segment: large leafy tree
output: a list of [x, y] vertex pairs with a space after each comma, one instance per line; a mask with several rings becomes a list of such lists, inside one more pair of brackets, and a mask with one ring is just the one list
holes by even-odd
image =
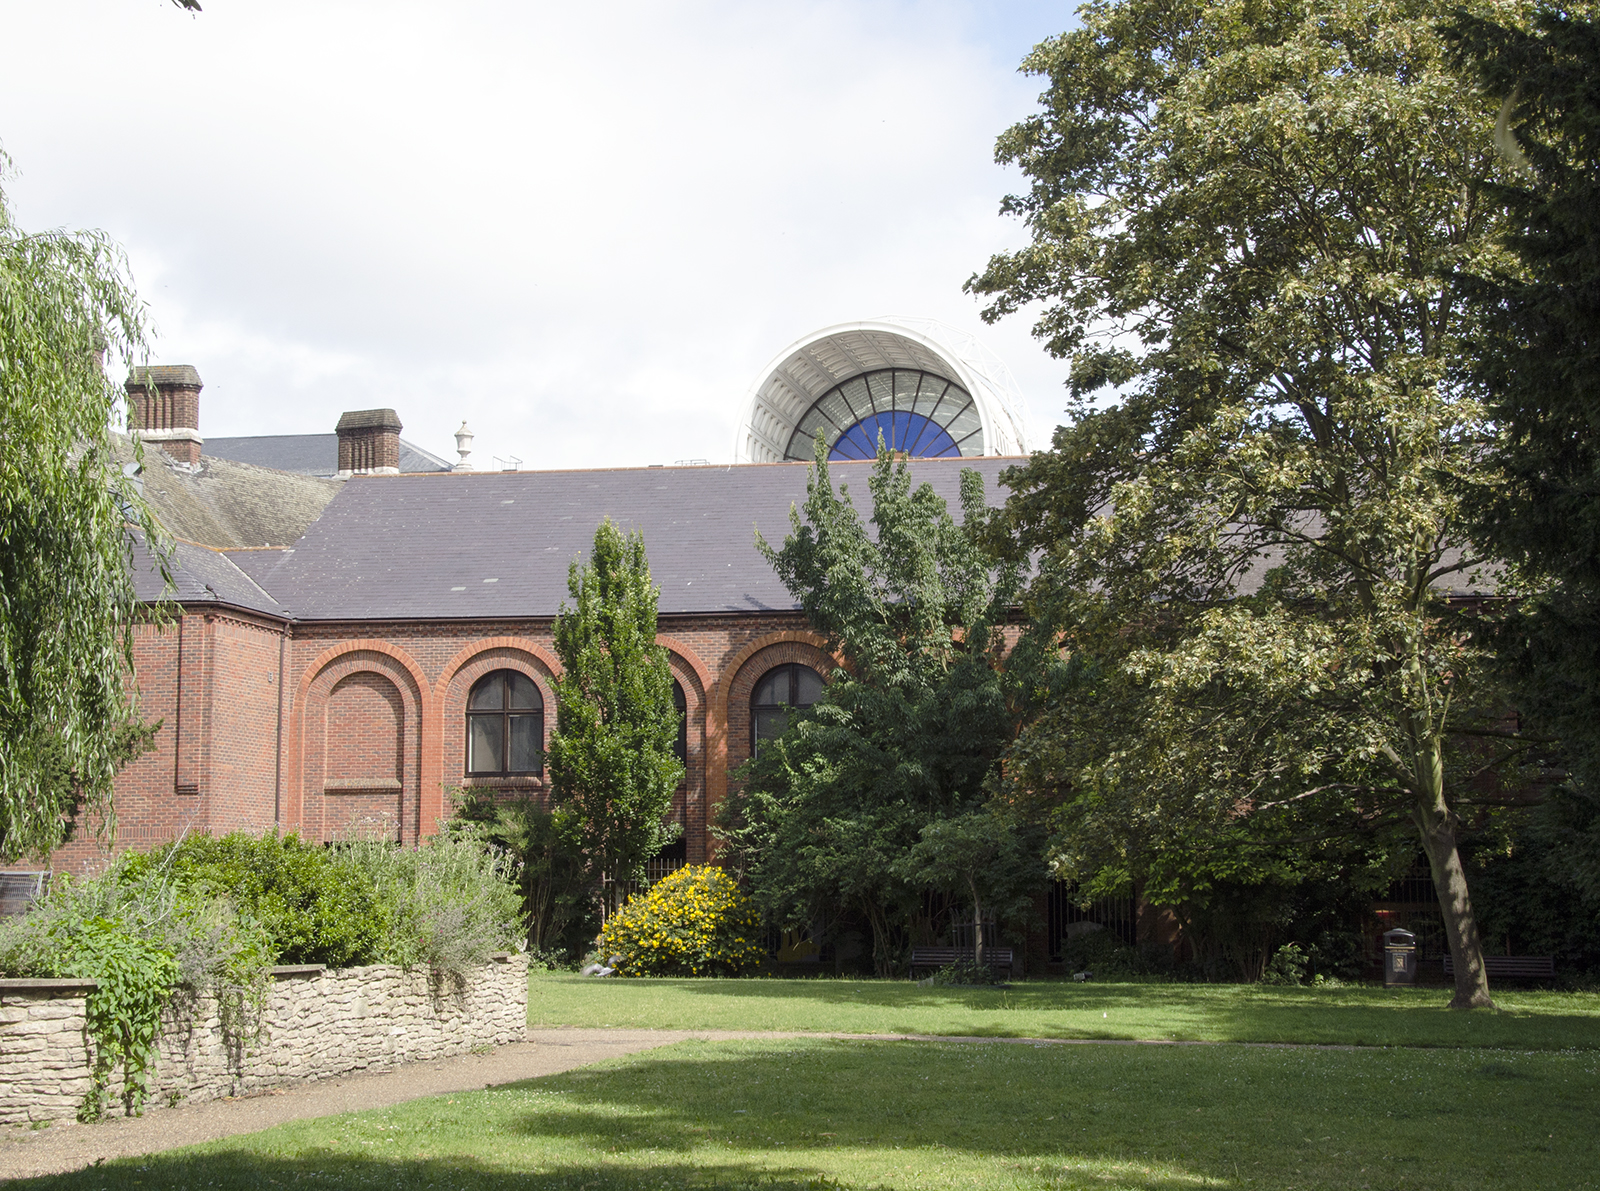
[[[792, 717], [782, 737], [765, 743], [737, 788], [718, 809], [718, 829], [759, 904], [783, 927], [855, 915], [871, 926], [875, 967], [887, 975], [921, 915], [924, 891], [934, 887], [1008, 906], [1021, 886], [1035, 892], [1043, 866], [1011, 847], [997, 848], [995, 869], [977, 884], [955, 870], [938, 831], [917, 851], [931, 826], [979, 814], [989, 796], [989, 783], [1020, 719], [1012, 670], [1005, 669], [1007, 620], [1018, 588], [1016, 568], [996, 567], [983, 551], [976, 531], [986, 513], [981, 476], [970, 470], [961, 475], [961, 525], [929, 484], [912, 487], [909, 466], [881, 452], [868, 481], [872, 507], [869, 530], [845, 489], [833, 487], [824, 448], [819, 446], [803, 509], [793, 512], [791, 531], [780, 549], [758, 539], [759, 546], [815, 627], [845, 662], [810, 712]], [[1014, 819], [999, 814], [984, 820], [998, 838], [1016, 829]]]
[[597, 529], [589, 562], [572, 562], [569, 573], [570, 606], [564, 604], [554, 624], [554, 643], [565, 672], [556, 680], [557, 724], [551, 738], [549, 756], [552, 801], [560, 811], [576, 814], [578, 841], [592, 883], [603, 884], [612, 897], [619, 884], [641, 878], [645, 862], [667, 842], [670, 827], [664, 822], [684, 770], [674, 754], [678, 723], [665, 650], [656, 643], [659, 592], [651, 580], [642, 534], [625, 535], [608, 518]]
[[62, 841], [72, 816], [85, 806], [113, 828], [112, 779], [117, 769], [149, 736], [137, 726], [131, 694], [131, 628], [138, 610], [130, 570], [131, 529], [159, 540], [148, 512], [117, 465], [110, 438], [120, 393], [106, 375], [105, 358], [130, 367], [144, 351], [145, 318], [120, 251], [100, 232], [30, 234], [19, 229], [0, 193], [0, 860], [48, 853]]
[[1600, 80], [1600, 30], [1592, 9], [1586, 21], [1567, 11], [1542, 11], [1526, 29], [1459, 13], [1449, 33], [1459, 57], [1491, 97], [1504, 102], [1497, 134], [1503, 153], [1520, 166], [1509, 178], [1486, 185], [1485, 194], [1508, 211], [1507, 242], [1515, 257], [1498, 269], [1468, 279], [1467, 291], [1484, 321], [1466, 364], [1503, 432], [1486, 458], [1486, 473], [1472, 489], [1480, 541], [1529, 570], [1541, 590], [1506, 636], [1521, 674], [1518, 706], [1560, 733], [1568, 762], [1592, 790], [1600, 787]]
[[1449, 275], [1491, 266], [1499, 252], [1496, 218], [1478, 183], [1496, 170], [1490, 138], [1496, 109], [1449, 70], [1427, 0], [1100, 0], [1083, 8], [1083, 27], [1038, 46], [1023, 67], [1049, 80], [1041, 112], [1003, 134], [997, 155], [1029, 176], [1030, 190], [1005, 202], [1032, 230], [1030, 246], [995, 257], [969, 288], [992, 297], [989, 319], [1041, 303], [1036, 333], [1071, 365], [1072, 410], [1049, 450], [1009, 477], [1014, 544], [1043, 558], [1030, 598], [1069, 632], [1076, 673], [1019, 748], [1009, 772], [1031, 793], [1058, 802], [1058, 863], [1065, 875], [1092, 876], [1103, 868], [1214, 872], [1254, 849], [1312, 845], [1332, 832], [1410, 823], [1430, 862], [1457, 975], [1455, 1006], [1491, 1004], [1457, 832], [1476, 807], [1503, 797], [1493, 777], [1520, 748], [1474, 635], [1474, 610], [1449, 596], [1473, 587], [1478, 558], [1464, 528], [1454, 481], [1473, 470], [1491, 429], [1481, 406], [1446, 377], [1466, 327]]

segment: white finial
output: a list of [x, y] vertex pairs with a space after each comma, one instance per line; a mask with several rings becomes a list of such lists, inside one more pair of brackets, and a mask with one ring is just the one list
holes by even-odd
[[468, 427], [464, 420], [461, 426], [454, 436], [460, 461], [451, 469], [457, 471], [473, 470], [473, 465], [467, 460], [472, 452], [472, 443], [475, 436]]

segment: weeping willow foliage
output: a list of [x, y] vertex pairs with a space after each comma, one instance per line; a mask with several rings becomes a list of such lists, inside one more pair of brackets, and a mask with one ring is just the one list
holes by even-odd
[[17, 227], [5, 195], [0, 191], [0, 860], [49, 852], [63, 840], [70, 812], [80, 803], [112, 830], [111, 779], [126, 754], [127, 729], [136, 719], [130, 685], [132, 625], [137, 607], [130, 569], [133, 531], [158, 541], [156, 526], [111, 452], [119, 391], [107, 376], [106, 363], [131, 366], [145, 352], [146, 312], [134, 294], [123, 253], [101, 232], [27, 234]]

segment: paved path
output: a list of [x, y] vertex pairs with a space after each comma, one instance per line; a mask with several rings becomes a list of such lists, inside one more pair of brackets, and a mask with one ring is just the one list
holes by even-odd
[[691, 1040], [728, 1040], [797, 1038], [955, 1042], [1027, 1045], [1216, 1045], [1208, 1043], [935, 1036], [899, 1034], [861, 1034], [703, 1030], [600, 1029], [563, 1027], [530, 1029], [526, 1039], [483, 1054], [409, 1065], [382, 1073], [358, 1074], [309, 1083], [233, 1100], [216, 1100], [168, 1109], [152, 1107], [143, 1117], [115, 1119], [90, 1126], [61, 1120], [42, 1130], [0, 1127], [0, 1184], [10, 1179], [73, 1171], [103, 1160], [142, 1155], [260, 1130], [285, 1122], [382, 1107], [421, 1097], [470, 1090], [558, 1073], [606, 1059]]
[[41, 1130], [0, 1127], [0, 1181], [76, 1170], [101, 1160], [142, 1155], [264, 1129], [285, 1122], [382, 1107], [425, 1096], [477, 1089], [557, 1073], [603, 1060], [692, 1039], [712, 1040], [789, 1037], [801, 1035], [755, 1032], [598, 1029], [530, 1029], [528, 1040], [497, 1048], [490, 1053], [415, 1064], [380, 1073], [357, 1074], [299, 1085], [239, 1099], [210, 1101], [169, 1109], [152, 1107], [142, 1118], [119, 1118], [92, 1125], [60, 1120]]

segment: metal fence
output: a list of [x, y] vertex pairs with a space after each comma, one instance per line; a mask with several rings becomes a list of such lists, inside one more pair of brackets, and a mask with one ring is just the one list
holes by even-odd
[[1379, 969], [1382, 963], [1382, 931], [1396, 927], [1411, 931], [1416, 937], [1418, 961], [1424, 963], [1440, 961], [1448, 951], [1443, 919], [1430, 869], [1425, 863], [1419, 862], [1392, 883], [1381, 898], [1373, 902], [1370, 908], [1372, 923], [1363, 931], [1368, 968]]
[[1094, 924], [1113, 933], [1124, 945], [1135, 946], [1138, 940], [1137, 899], [1131, 895], [1096, 899], [1084, 904], [1075, 882], [1055, 881], [1047, 891], [1047, 929], [1050, 961], [1059, 962], [1063, 960], [1065, 941], [1084, 929], [1082, 924]]
[[646, 861], [644, 879], [640, 881], [621, 882], [605, 881], [606, 890], [611, 896], [608, 900], [609, 904], [619, 908], [626, 904], [629, 897], [646, 892], [650, 887], [670, 874], [685, 866], [686, 860], [682, 858], [657, 858]]

